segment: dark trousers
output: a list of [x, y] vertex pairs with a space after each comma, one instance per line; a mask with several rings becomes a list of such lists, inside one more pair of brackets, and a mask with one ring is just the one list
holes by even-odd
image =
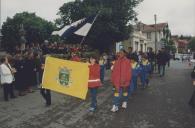
[[160, 64], [158, 64], [158, 74], [160, 74]]
[[14, 94], [13, 84], [3, 84], [4, 96], [4, 100], [7, 101], [8, 101], [8, 96], [10, 95], [11, 98], [14, 98], [15, 97]]
[[192, 108], [195, 108], [195, 89], [190, 99], [189, 104]]
[[170, 59], [167, 64], [168, 66], [169, 68], [170, 66]]
[[41, 95], [42, 95], [46, 102], [46, 105], [51, 105], [51, 93], [49, 89], [45, 89], [41, 88], [40, 91]]
[[151, 63], [151, 69], [150, 74], [153, 74], [155, 69], [155, 62], [151, 62], [153, 61], [149, 62]]
[[120, 101], [125, 102], [129, 101], [128, 100], [128, 87], [122, 87], [118, 89], [116, 87], [115, 89], [113, 101], [113, 105], [117, 106], [118, 108], [120, 104]]
[[160, 65], [160, 75], [163, 76], [165, 75], [165, 65]]
[[100, 78], [101, 82], [104, 82], [105, 69], [105, 67], [106, 66], [102, 65], [100, 67]]

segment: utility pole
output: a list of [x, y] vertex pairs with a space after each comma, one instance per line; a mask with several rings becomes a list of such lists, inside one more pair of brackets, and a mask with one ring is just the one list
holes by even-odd
[[1, 31], [2, 27], [1, 22], [1, 13], [2, 9], [1, 8], [2, 8], [1, 4], [1, 0], [0, 0], [0, 51], [1, 49], [1, 41], [2, 35]]
[[157, 53], [157, 24], [156, 26], [157, 22], [157, 15], [155, 13], [154, 17], [155, 23], [155, 53]]
[[[156, 26], [157, 19], [157, 15], [155, 13], [154, 17], [155, 23], [155, 55], [157, 55], [157, 24]], [[155, 60], [154, 71], [157, 71], [157, 57]]]

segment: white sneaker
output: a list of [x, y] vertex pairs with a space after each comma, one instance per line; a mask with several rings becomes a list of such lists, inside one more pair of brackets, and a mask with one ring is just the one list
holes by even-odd
[[113, 105], [113, 106], [111, 110], [113, 112], [117, 112], [119, 110], [118, 107], [119, 106]]
[[126, 109], [127, 107], [127, 102], [123, 102], [122, 104], [122, 108]]

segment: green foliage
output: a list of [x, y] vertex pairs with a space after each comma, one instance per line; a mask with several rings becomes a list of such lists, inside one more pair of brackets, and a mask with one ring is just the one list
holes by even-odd
[[195, 37], [193, 37], [190, 41], [188, 45], [188, 49], [189, 48], [193, 51], [195, 51]]
[[8, 46], [8, 48], [12, 47], [12, 48], [16, 45], [20, 44], [21, 42], [20, 38], [21, 34], [21, 25], [23, 25], [25, 32], [25, 37], [27, 41], [27, 43], [33, 43], [31, 42], [39, 43], [43, 42], [45, 39], [49, 39], [52, 31], [55, 29], [54, 24], [43, 19], [35, 15], [35, 13], [32, 13], [25, 12], [21, 13], [17, 13], [13, 18], [7, 18], [6, 23], [5, 21], [2, 27], [3, 41], [3, 45], [6, 49]]
[[[94, 47], [101, 49], [109, 48], [110, 45], [116, 42], [124, 40], [128, 38], [131, 32], [132, 28], [131, 24], [129, 24], [129, 22], [135, 19], [137, 14], [134, 10], [134, 8], [143, 0], [77, 0], [74, 2], [65, 3], [59, 10], [60, 10], [58, 14], [62, 17], [56, 20], [56, 24], [62, 26], [69, 24], [82, 18], [85, 17], [96, 14], [99, 12], [99, 15], [88, 36], [86, 39], [85, 43], [87, 43], [93, 46]], [[71, 38], [68, 40], [71, 41]]]
[[176, 48], [175, 44], [173, 40], [171, 40], [167, 42], [166, 50], [167, 49], [170, 51], [172, 51], [172, 53], [176, 53]]
[[173, 53], [177, 52], [176, 51], [176, 47], [175, 44], [173, 40], [169, 40], [164, 38], [165, 39], [160, 40], [163, 41], [165, 45], [165, 49], [172, 52]]

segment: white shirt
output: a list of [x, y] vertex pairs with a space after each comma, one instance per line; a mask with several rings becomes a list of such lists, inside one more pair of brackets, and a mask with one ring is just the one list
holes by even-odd
[[[0, 66], [0, 72], [1, 80], [1, 84], [8, 84], [12, 83], [14, 79], [13, 75], [10, 70], [7, 66], [8, 65], [2, 64]], [[8, 64], [10, 68], [12, 67]]]

